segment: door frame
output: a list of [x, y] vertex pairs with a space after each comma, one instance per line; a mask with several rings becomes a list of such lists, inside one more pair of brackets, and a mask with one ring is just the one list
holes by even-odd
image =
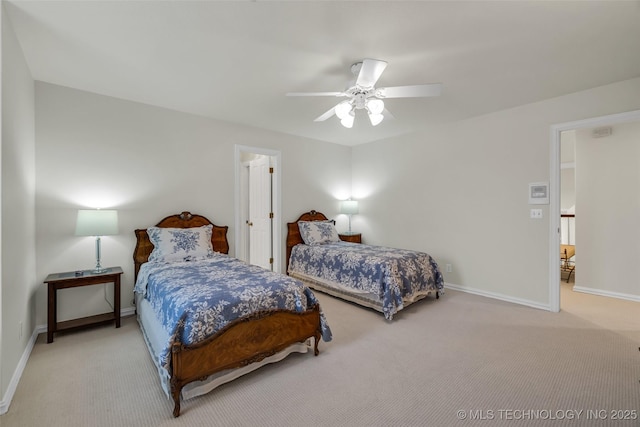
[[560, 179], [561, 163], [560, 154], [561, 132], [566, 131], [640, 121], [640, 109], [627, 112], [552, 125], [550, 139], [550, 172], [549, 241], [549, 310], [553, 312], [560, 312], [560, 306], [560, 217], [561, 213], [560, 192]]
[[241, 248], [243, 244], [241, 240], [243, 235], [240, 231], [243, 226], [243, 222], [241, 204], [241, 174], [243, 165], [241, 159], [242, 153], [248, 153], [265, 155], [271, 157], [272, 161], [272, 167], [274, 168], [272, 194], [274, 219], [273, 220], [272, 236], [273, 244], [273, 271], [277, 272], [281, 272], [281, 254], [282, 250], [281, 227], [281, 176], [280, 172], [281, 168], [281, 152], [276, 150], [240, 145], [236, 144], [234, 147], [234, 187], [235, 193], [234, 210], [235, 226], [236, 232], [234, 236], [234, 240], [236, 249]]

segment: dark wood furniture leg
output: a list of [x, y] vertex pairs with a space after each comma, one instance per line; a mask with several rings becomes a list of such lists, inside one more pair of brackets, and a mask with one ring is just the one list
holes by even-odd
[[53, 343], [53, 335], [55, 331], [55, 326], [57, 323], [57, 290], [53, 283], [48, 283], [48, 310], [47, 343]]
[[115, 327], [120, 329], [121, 323], [121, 275], [116, 275], [114, 282], [114, 309]]

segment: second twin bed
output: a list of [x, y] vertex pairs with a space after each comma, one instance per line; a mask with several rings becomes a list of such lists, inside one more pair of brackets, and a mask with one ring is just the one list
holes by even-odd
[[439, 298], [444, 289], [444, 280], [435, 260], [427, 253], [410, 250], [360, 244], [341, 241], [333, 222], [320, 212], [312, 211], [303, 214], [294, 222], [288, 224], [287, 248], [288, 274], [314, 289], [382, 312], [387, 320], [392, 320], [394, 315], [407, 306], [429, 295]]

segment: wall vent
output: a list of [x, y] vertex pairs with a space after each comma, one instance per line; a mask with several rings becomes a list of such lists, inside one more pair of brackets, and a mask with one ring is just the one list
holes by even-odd
[[596, 128], [592, 130], [592, 137], [595, 138], [600, 138], [610, 136], [612, 133], [612, 127], [602, 127]]

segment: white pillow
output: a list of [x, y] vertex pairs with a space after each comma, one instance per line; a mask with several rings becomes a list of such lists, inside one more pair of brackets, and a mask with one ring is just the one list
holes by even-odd
[[207, 258], [214, 255], [211, 241], [212, 235], [212, 225], [189, 228], [170, 228], [148, 227], [147, 233], [154, 248], [149, 257], [149, 262], [192, 261]]
[[338, 233], [332, 221], [299, 221], [298, 223], [301, 236], [306, 245], [314, 245], [332, 242], [339, 242], [340, 240]]

